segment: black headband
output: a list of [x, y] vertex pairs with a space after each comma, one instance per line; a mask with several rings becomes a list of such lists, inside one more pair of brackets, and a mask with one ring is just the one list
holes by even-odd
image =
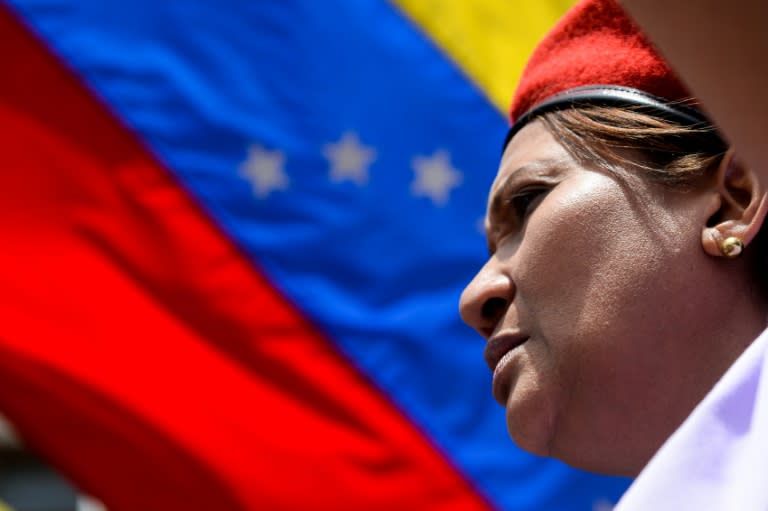
[[510, 128], [506, 136], [502, 149], [502, 153], [513, 136], [528, 123], [535, 118], [547, 112], [585, 105], [620, 107], [630, 107], [637, 111], [647, 113], [666, 120], [685, 126], [698, 126], [703, 127], [712, 125], [711, 121], [698, 109], [690, 105], [680, 102], [670, 102], [664, 99], [633, 88], [611, 85], [588, 85], [567, 90], [550, 97], [535, 106], [522, 115]]

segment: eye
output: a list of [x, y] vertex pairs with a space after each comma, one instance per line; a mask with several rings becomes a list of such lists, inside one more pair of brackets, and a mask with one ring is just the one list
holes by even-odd
[[524, 189], [512, 196], [509, 200], [509, 202], [517, 218], [522, 221], [532, 210], [549, 190], [548, 188], [537, 187], [533, 188]]

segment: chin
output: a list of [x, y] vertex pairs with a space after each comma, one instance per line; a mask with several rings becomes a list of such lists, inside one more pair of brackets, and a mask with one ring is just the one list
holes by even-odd
[[519, 410], [514, 410], [508, 407], [506, 416], [507, 428], [509, 434], [513, 441], [518, 447], [527, 452], [539, 456], [548, 457], [552, 456], [552, 450], [553, 428], [554, 422], [548, 413], [541, 409], [534, 411], [523, 412]]
[[635, 449], [624, 449], [608, 440], [588, 435], [589, 438], [577, 438], [558, 430], [556, 416], [542, 407], [530, 407], [524, 411], [519, 407], [508, 406], [506, 419], [508, 432], [513, 441], [520, 449], [537, 456], [553, 458], [575, 468], [602, 475], [629, 477], [636, 477], [652, 456], [654, 452], [633, 452]]
[[607, 442], [595, 441], [588, 443], [581, 443], [566, 439], [557, 439], [549, 444], [551, 448], [547, 456], [557, 459], [570, 466], [578, 469], [602, 475], [628, 477], [632, 478], [636, 477], [651, 458], [653, 453], [642, 456], [630, 449], [623, 449], [619, 446], [611, 446]]
[[620, 460], [609, 460], [603, 459], [599, 460], [591, 459], [585, 459], [577, 457], [559, 456], [553, 453], [553, 457], [574, 468], [585, 471], [601, 475], [634, 478], [638, 476], [642, 466], [639, 468], [631, 468], [621, 463]]

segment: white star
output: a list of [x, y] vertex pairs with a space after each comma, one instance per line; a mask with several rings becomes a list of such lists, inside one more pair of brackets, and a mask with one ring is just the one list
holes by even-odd
[[260, 146], [253, 144], [248, 148], [248, 157], [240, 166], [239, 170], [241, 175], [251, 183], [255, 195], [260, 198], [265, 198], [272, 192], [276, 190], [284, 190], [288, 188], [289, 180], [284, 171], [284, 164], [285, 158], [284, 154], [279, 151], [268, 151]]
[[356, 134], [352, 132], [346, 132], [336, 144], [326, 144], [323, 149], [323, 154], [329, 161], [331, 165], [330, 178], [333, 182], [351, 181], [362, 187], [368, 180], [368, 167], [376, 158], [376, 151], [361, 144]]
[[411, 163], [416, 176], [411, 186], [411, 190], [414, 195], [429, 197], [436, 206], [446, 205], [451, 190], [462, 183], [463, 177], [459, 171], [451, 166], [449, 154], [443, 150], [439, 150], [430, 157], [415, 157]]

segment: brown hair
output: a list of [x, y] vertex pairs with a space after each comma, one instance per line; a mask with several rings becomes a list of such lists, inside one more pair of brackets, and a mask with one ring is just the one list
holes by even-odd
[[594, 163], [609, 169], [632, 167], [642, 169], [652, 181], [679, 186], [690, 185], [716, 168], [728, 147], [711, 124], [687, 127], [629, 108], [594, 106], [556, 110], [543, 115], [541, 119], [547, 128], [578, 161]]
[[[728, 146], [711, 124], [692, 126], [682, 126], [638, 110], [623, 108], [599, 106], [588, 106], [551, 111], [539, 117], [545, 126], [576, 160], [583, 164], [596, 164], [608, 170], [627, 169], [638, 169], [653, 181], [677, 188], [690, 187], [710, 175], [717, 169]], [[768, 299], [768, 227], [764, 225], [747, 250], [753, 254], [751, 271], [764, 298]]]

